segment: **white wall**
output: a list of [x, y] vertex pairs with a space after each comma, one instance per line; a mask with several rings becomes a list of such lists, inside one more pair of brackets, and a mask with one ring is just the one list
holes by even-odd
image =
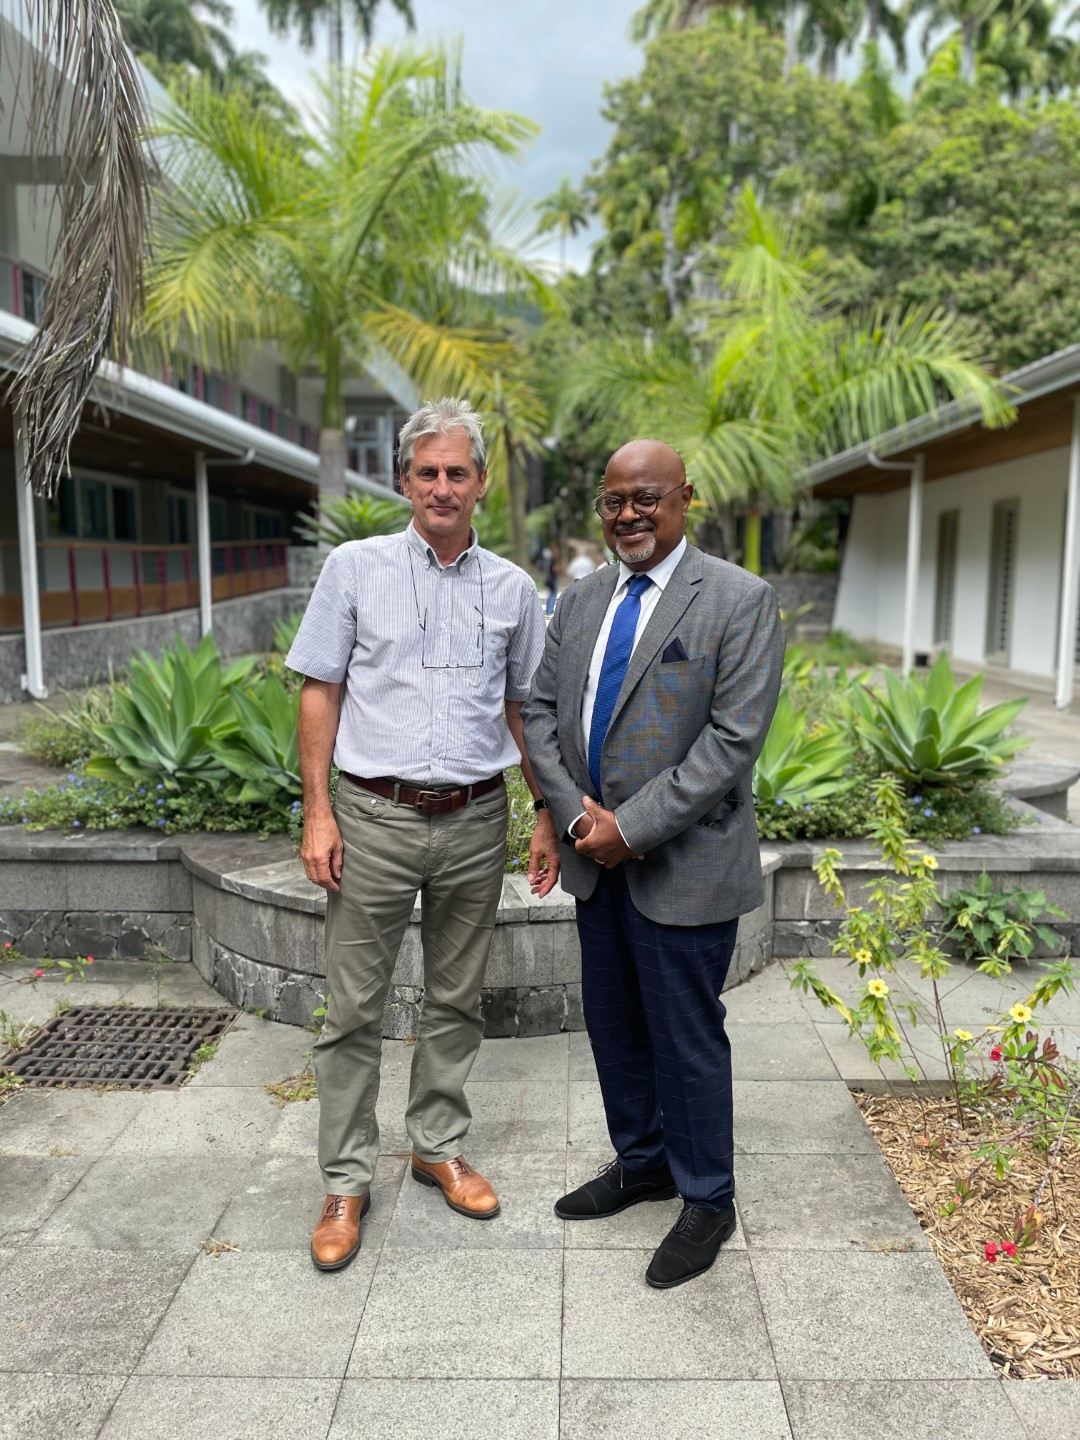
[[[974, 664], [984, 664], [990, 579], [992, 507], [999, 500], [1018, 498], [1017, 568], [1009, 667], [1033, 675], [1053, 677], [1056, 666], [1057, 622], [1062, 556], [1068, 450], [1063, 448], [925, 484], [915, 636], [916, 650], [932, 650], [936, 580], [938, 518], [944, 510], [959, 510], [953, 656]], [[908, 494], [907, 488], [884, 495], [856, 495], [842, 564], [834, 624], [861, 639], [899, 647], [902, 642]]]

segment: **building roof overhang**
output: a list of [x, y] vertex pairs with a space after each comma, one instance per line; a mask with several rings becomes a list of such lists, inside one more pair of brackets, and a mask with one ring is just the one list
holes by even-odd
[[871, 443], [859, 445], [813, 465], [807, 473], [813, 492], [818, 498], [834, 498], [906, 488], [910, 480], [907, 468], [883, 469], [874, 463], [875, 459], [901, 466], [923, 452], [927, 482], [1069, 445], [1075, 397], [1080, 391], [1080, 343], [1051, 354], [1006, 376], [1002, 382], [1017, 411], [1017, 419], [1007, 427], [990, 430], [968, 409], [952, 401], [933, 415], [927, 415], [893, 429]]

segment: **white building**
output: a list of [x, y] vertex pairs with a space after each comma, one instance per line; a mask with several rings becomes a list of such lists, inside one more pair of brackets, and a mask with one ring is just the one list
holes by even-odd
[[820, 463], [809, 472], [816, 497], [852, 497], [852, 510], [844, 548], [833, 625], [864, 641], [900, 648], [906, 673], [917, 656], [944, 650], [967, 665], [994, 667], [1021, 680], [1052, 681], [1059, 707], [1070, 704], [1080, 639], [1080, 344], [1042, 359], [1004, 378], [1018, 417], [1007, 429], [988, 430], [954, 405]]

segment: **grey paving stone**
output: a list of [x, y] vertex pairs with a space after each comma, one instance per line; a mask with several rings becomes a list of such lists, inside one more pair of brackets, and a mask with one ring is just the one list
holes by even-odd
[[[571, 1249], [618, 1249], [650, 1252], [656, 1248], [681, 1213], [682, 1203], [677, 1198], [670, 1201], [640, 1203], [611, 1218], [565, 1223], [565, 1246]], [[614, 1158], [609, 1148], [604, 1151], [571, 1151], [567, 1154], [565, 1191], [569, 1191], [595, 1177], [599, 1167]], [[725, 1250], [741, 1250], [747, 1248], [741, 1225], [737, 1222], [736, 1232], [725, 1244]]]
[[138, 1114], [114, 1144], [113, 1154], [197, 1156], [219, 1153], [253, 1156], [264, 1150], [281, 1124], [281, 1112], [263, 1090], [209, 1088], [150, 1093], [139, 1097], [142, 1103]]
[[203, 1007], [215, 1008], [230, 1003], [205, 981], [191, 963], [177, 961], [161, 966], [160, 985], [154, 981], [149, 962], [142, 965], [143, 975], [125, 994], [125, 1001], [132, 1005], [152, 1007], [164, 1006]]
[[1002, 1392], [1027, 1429], [1033, 1440], [1044, 1440], [1044, 1437], [1057, 1436], [1062, 1440], [1080, 1433], [1080, 1380], [1049, 1380], [1045, 1381], [1001, 1381]]
[[[552, 1081], [526, 1084], [522, 1082], [470, 1082], [465, 1092], [473, 1115], [465, 1148], [467, 1156], [515, 1151], [522, 1152], [563, 1151], [566, 1141], [566, 1084]], [[408, 1086], [399, 1084], [381, 1088], [377, 1109], [383, 1153], [411, 1153], [412, 1147], [405, 1126], [405, 1113], [408, 1097]]]
[[31, 985], [18, 984], [5, 987], [1, 1007], [20, 1025], [41, 1025], [56, 1014], [58, 1005], [63, 1004], [70, 1007], [91, 1005], [112, 1006], [125, 997], [130, 986], [126, 984], [115, 985], [103, 983], [65, 986], [59, 981], [51, 979]]
[[124, 1386], [124, 1377], [108, 1375], [83, 1376], [0, 1374], [0, 1440], [77, 1440], [94, 1440], [110, 1407]]
[[773, 1082], [736, 1081], [734, 1085], [735, 1153], [809, 1154], [814, 1153], [878, 1153], [876, 1144], [845, 1084], [839, 1081]]
[[975, 1379], [993, 1375], [992, 1368], [935, 1258], [928, 1254], [844, 1254], [799, 1253], [787, 1252], [754, 1252], [753, 1265], [780, 1376], [785, 1380], [862, 1380], [869, 1374], [880, 1380], [939, 1379]]
[[928, 1250], [928, 1241], [881, 1156], [868, 1155], [801, 1155], [743, 1155], [736, 1169], [737, 1205], [751, 1249], [808, 1250]]
[[568, 1142], [574, 1150], [595, 1151], [610, 1147], [610, 1139], [607, 1127], [600, 1088], [597, 1082], [572, 1081], [569, 1086], [568, 1129]]
[[[286, 1155], [316, 1157], [318, 1152], [319, 1103], [317, 1097], [307, 1101], [290, 1102], [280, 1108], [278, 1124], [265, 1148], [268, 1153]], [[386, 1109], [391, 1102], [381, 1092], [377, 1113], [381, 1127]], [[385, 1155], [389, 1150], [384, 1133], [382, 1140], [382, 1151]]]
[[729, 1024], [760, 1023], [766, 1017], [774, 1023], [805, 1023], [820, 1018], [825, 1014], [819, 1002], [810, 1000], [799, 991], [792, 989], [788, 971], [780, 961], [773, 961], [760, 972], [741, 984], [725, 992], [722, 996]]
[[298, 1027], [243, 1015], [222, 1038], [213, 1058], [201, 1066], [187, 1088], [229, 1087], [257, 1087], [283, 1080], [304, 1069], [316, 1037], [310, 1032]]
[[602, 1379], [774, 1379], [776, 1373], [749, 1260], [745, 1254], [723, 1251], [706, 1275], [670, 1291], [653, 1291], [644, 1281], [651, 1251], [565, 1251], [563, 1377]]
[[[1025, 1440], [1023, 1428], [1017, 1423], [997, 1379], [980, 1380], [936, 1380], [836, 1382], [784, 1382], [783, 1387], [794, 1440], [935, 1440], [989, 1440]], [[1029, 1385], [1019, 1382], [1008, 1388], [1027, 1389]], [[1070, 1432], [1063, 1428], [1055, 1433], [1063, 1437]]]
[[448, 1208], [438, 1191], [411, 1181], [408, 1168], [385, 1243], [388, 1248], [509, 1249], [562, 1249], [564, 1223], [553, 1213], [553, 1204], [561, 1192], [565, 1169], [565, 1159], [560, 1152], [486, 1154], [483, 1150], [470, 1149], [471, 1162], [492, 1182], [500, 1199], [501, 1213], [493, 1220], [481, 1222], [465, 1218]]
[[213, 1232], [215, 1223], [230, 1199], [244, 1181], [250, 1162], [243, 1158], [225, 1155], [200, 1158], [108, 1156], [98, 1159], [79, 1184], [57, 1208], [33, 1240], [34, 1245], [97, 1249], [181, 1250], [189, 1254]]
[[32, 1091], [28, 1087], [0, 1109], [0, 1154], [27, 1154], [61, 1158], [79, 1155], [103, 1154], [141, 1113], [148, 1097], [140, 1094], [117, 1092], [96, 1093], [85, 1089]]
[[0, 1308], [8, 1340], [0, 1350], [0, 1371], [45, 1371], [62, 1374], [127, 1374], [132, 1370], [151, 1333], [166, 1310], [191, 1263], [191, 1257], [173, 1252], [72, 1250], [24, 1247], [0, 1275]]
[[413, 1061], [416, 1051], [415, 1041], [409, 1040], [394, 1040], [384, 1038], [382, 1046], [381, 1071], [381, 1082], [386, 1085], [401, 1084], [408, 1085]]
[[562, 1383], [560, 1440], [690, 1440], [791, 1440], [780, 1385], [772, 1380], [749, 1381], [737, 1380], [715, 1381], [673, 1380], [665, 1381], [566, 1380]]
[[550, 1082], [565, 1084], [568, 1074], [568, 1036], [563, 1034], [525, 1038], [484, 1040], [472, 1070], [470, 1084], [489, 1082]]
[[511, 1253], [458, 1250], [396, 1250], [383, 1251], [349, 1364], [349, 1378], [467, 1378], [537, 1379], [554, 1378], [559, 1374], [561, 1253], [522, 1249]]
[[[218, 1223], [217, 1231], [245, 1251], [276, 1250], [306, 1253], [324, 1198], [318, 1168], [313, 1158], [281, 1155], [256, 1161]], [[382, 1155], [377, 1163], [371, 1191], [372, 1206], [362, 1225], [363, 1247], [377, 1251], [382, 1244], [391, 1221], [405, 1169], [404, 1157]]]
[[279, 1378], [292, 1376], [312, 1378], [343, 1376], [375, 1267], [376, 1252], [363, 1248], [354, 1262], [343, 1271], [324, 1274], [315, 1270], [307, 1253], [298, 1255], [263, 1251], [198, 1257], [136, 1369], [140, 1375], [205, 1375]]
[[331, 1417], [339, 1382], [304, 1379], [237, 1379], [134, 1376], [127, 1383], [98, 1440], [324, 1440]]
[[[872, 1061], [862, 1040], [849, 1036], [846, 1027], [820, 1023], [816, 1028], [840, 1076], [847, 1082], [853, 1081], [889, 1079], [907, 1079], [909, 1064], [919, 1077], [934, 1080], [947, 1079], [947, 1068], [935, 1033], [925, 1026], [907, 1027], [911, 1046], [905, 1046], [905, 1063], [899, 1063], [886, 1060], [879, 1064]], [[970, 1023], [964, 1027], [976, 1035], [980, 1024], [965, 1017]]]
[[568, 1036], [568, 1050], [569, 1068], [568, 1077], [571, 1082], [586, 1082], [595, 1083], [597, 1079], [596, 1068], [587, 1031], [577, 1031]]
[[345, 1380], [327, 1440], [369, 1440], [375, 1421], [380, 1432], [394, 1440], [431, 1440], [432, 1436], [454, 1437], [466, 1432], [470, 1440], [557, 1440], [559, 1433], [559, 1386], [555, 1380], [375, 1380]]
[[837, 1080], [838, 1073], [815, 1027], [809, 1023], [770, 1023], [746, 1022], [730, 1028], [733, 1078], [737, 1081], [774, 1081]]
[[0, 1166], [0, 1247], [16, 1246], [29, 1237], [46, 1219], [55, 1207], [78, 1182], [92, 1163], [89, 1157], [65, 1158], [57, 1159], [39, 1156], [6, 1156]]

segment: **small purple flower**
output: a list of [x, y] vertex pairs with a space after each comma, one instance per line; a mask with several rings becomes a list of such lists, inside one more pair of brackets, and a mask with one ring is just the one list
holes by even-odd
[[155, 801], [156, 806], [160, 807], [164, 805], [164, 800], [159, 798]]
[[162, 791], [164, 787], [162, 783], [158, 783], [156, 787], [158, 791]]
[[911, 804], [918, 805], [922, 803], [922, 795], [916, 795], [911, 798]]
[[973, 834], [977, 835], [981, 834], [981, 827], [977, 826], [973, 826], [972, 831]]
[[934, 813], [931, 808], [925, 808], [923, 812], [925, 817], [931, 817]]

